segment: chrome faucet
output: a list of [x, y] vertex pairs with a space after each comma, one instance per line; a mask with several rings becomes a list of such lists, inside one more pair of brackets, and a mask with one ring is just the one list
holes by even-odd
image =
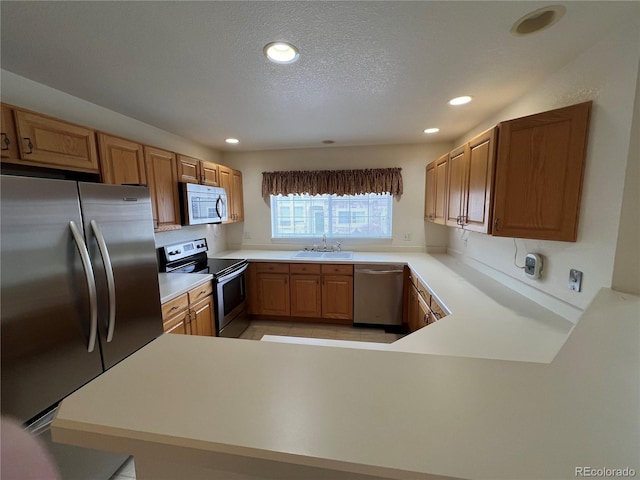
[[327, 249], [327, 244], [326, 233], [323, 233], [322, 239], [323, 245], [323, 250], [326, 251]]

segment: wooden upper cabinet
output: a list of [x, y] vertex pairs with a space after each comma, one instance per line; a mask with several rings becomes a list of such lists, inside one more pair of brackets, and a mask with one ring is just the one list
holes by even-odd
[[466, 192], [466, 202], [462, 212], [463, 219], [462, 223], [465, 229], [471, 230], [483, 233], [491, 233], [491, 227], [492, 209], [491, 209], [493, 186], [496, 143], [496, 128], [492, 128], [472, 139], [468, 144], [468, 176]]
[[232, 206], [232, 212], [234, 216], [234, 221], [238, 222], [244, 220], [243, 196], [243, 192], [242, 173], [237, 170], [232, 170], [232, 198], [230, 203]]
[[93, 130], [46, 116], [16, 109], [15, 114], [15, 119], [20, 155], [20, 159], [17, 163], [34, 166], [62, 169], [94, 173], [98, 173], [99, 169], [95, 134]]
[[426, 169], [425, 190], [425, 200], [424, 219], [428, 221], [433, 221], [435, 217], [435, 194], [436, 176], [435, 161], [427, 165]]
[[179, 182], [190, 183], [200, 183], [200, 160], [179, 154], [178, 153], [177, 158], [178, 178]]
[[219, 165], [211, 162], [201, 161], [200, 164], [200, 183], [204, 185], [213, 186], [220, 186], [219, 171]]
[[447, 182], [447, 171], [449, 159], [449, 154], [446, 154], [432, 162], [427, 166], [426, 177], [425, 206], [425, 220], [440, 224], [445, 224], [446, 205], [447, 197], [446, 192]]
[[105, 134], [100, 132], [98, 135], [98, 143], [100, 155], [100, 164], [103, 183], [114, 184], [147, 184], [143, 149], [142, 145], [125, 139]]
[[19, 159], [19, 150], [13, 114], [13, 109], [5, 104], [0, 104], [1, 120], [0, 133], [1, 131], [0, 150], [1, 158], [15, 159]]
[[244, 221], [242, 174], [240, 171], [234, 170], [228, 167], [220, 165], [219, 168], [219, 172], [220, 186], [226, 189], [228, 204], [228, 219], [225, 223]]
[[451, 226], [460, 226], [462, 222], [463, 211], [466, 200], [468, 172], [469, 153], [468, 144], [457, 148], [450, 153], [448, 163], [447, 202], [446, 217], [445, 224]]
[[175, 155], [171, 152], [158, 149], [154, 147], [144, 146], [144, 152], [147, 180], [150, 191], [154, 221], [155, 231], [171, 230], [181, 228], [180, 221], [177, 170]]
[[591, 107], [592, 101], [500, 123], [495, 184], [493, 235], [511, 237], [568, 241], [576, 241], [581, 192]]
[[178, 176], [179, 182], [201, 184], [211, 186], [220, 186], [219, 179], [219, 167], [217, 164], [178, 154], [177, 156]]

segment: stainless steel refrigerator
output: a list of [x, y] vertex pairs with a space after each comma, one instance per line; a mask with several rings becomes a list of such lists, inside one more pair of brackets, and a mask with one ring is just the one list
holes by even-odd
[[[2, 175], [0, 187], [1, 226], [0, 301], [1, 333], [1, 414], [10, 416], [25, 424], [26, 428], [50, 442], [48, 422], [56, 405], [65, 397], [161, 334], [162, 326], [151, 204], [147, 187], [110, 185]], [[126, 458], [93, 450], [49, 444], [64, 478], [108, 478]], [[114, 401], [126, 401], [126, 392], [114, 392]]]

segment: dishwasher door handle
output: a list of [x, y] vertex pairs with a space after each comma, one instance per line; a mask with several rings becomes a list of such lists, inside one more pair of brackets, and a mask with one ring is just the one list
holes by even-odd
[[399, 273], [403, 273], [403, 270], [357, 270], [356, 269], [355, 274], [364, 274], [377, 275], [390, 274]]

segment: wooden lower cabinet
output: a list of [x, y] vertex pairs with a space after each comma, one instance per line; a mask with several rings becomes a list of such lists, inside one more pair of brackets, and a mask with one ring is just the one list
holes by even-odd
[[255, 269], [255, 282], [257, 306], [255, 313], [261, 315], [286, 316], [290, 315], [289, 265], [285, 263], [271, 263], [257, 263]]
[[322, 265], [322, 318], [349, 320], [353, 319], [353, 265]]
[[414, 272], [410, 271], [406, 278], [408, 282], [406, 290], [406, 306], [405, 311], [407, 316], [406, 322], [409, 332], [413, 332], [421, 328], [429, 325], [446, 316], [446, 312], [443, 308], [429, 292]]
[[277, 262], [251, 262], [249, 269], [247, 282], [248, 286], [249, 313], [253, 315], [312, 319], [336, 321], [340, 323], [351, 322], [353, 318], [353, 265], [281, 263]]
[[319, 264], [290, 264], [291, 302], [291, 316], [317, 318], [322, 316], [322, 293], [321, 278], [320, 274], [321, 270]]
[[163, 329], [165, 333], [186, 334], [206, 336], [215, 336], [215, 320], [214, 307], [211, 282], [207, 282], [189, 291], [162, 305]]

